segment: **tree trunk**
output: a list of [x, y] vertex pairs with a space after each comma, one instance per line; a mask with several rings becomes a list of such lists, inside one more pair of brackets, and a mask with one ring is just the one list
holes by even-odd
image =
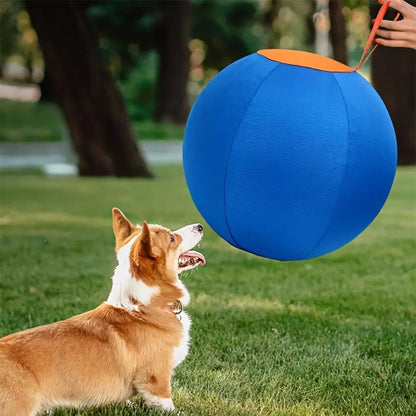
[[39, 85], [41, 93], [41, 97], [40, 100], [44, 102], [48, 102], [55, 103], [57, 102], [54, 92], [48, 69], [45, 67], [43, 79], [41, 81]]
[[[396, 133], [398, 148], [398, 164], [403, 165], [416, 164], [416, 55], [416, 51], [411, 49], [387, 47], [379, 46], [372, 56], [371, 68], [372, 84], [383, 100], [390, 114]], [[371, 3], [371, 15], [374, 19], [380, 6], [378, 3]], [[392, 20], [397, 12], [393, 10], [389, 10], [386, 19]], [[416, 1], [408, 0], [409, 3], [415, 6]]]
[[279, 8], [279, 4], [278, 0], [271, 0], [266, 4], [265, 9], [263, 16], [263, 27], [265, 31], [264, 42], [264, 49], [271, 49], [276, 47], [276, 31], [273, 27], [274, 22], [278, 14]]
[[132, 135], [123, 99], [100, 54], [98, 39], [85, 14], [85, 2], [66, 0], [55, 1], [39, 0], [26, 0], [26, 7], [31, 19], [32, 24], [37, 33], [50, 79], [53, 85], [54, 92], [64, 114], [73, 143], [79, 159], [79, 170], [81, 175], [102, 176], [139, 176], [150, 177], [151, 175]]
[[187, 96], [187, 87], [190, 63], [189, 62], [189, 45], [188, 47], [190, 28], [190, 4], [189, 0], [182, 0], [176, 1], [166, 0], [162, 0], [158, 3], [160, 6], [161, 12], [158, 30], [158, 47], [160, 59], [157, 92], [157, 101], [156, 120], [160, 122], [183, 123], [186, 121], [188, 111]]
[[330, 37], [333, 49], [333, 53], [334, 59], [348, 66], [348, 56], [346, 42], [346, 25], [344, 17], [342, 11], [343, 3], [339, 0], [329, 0], [330, 33]]

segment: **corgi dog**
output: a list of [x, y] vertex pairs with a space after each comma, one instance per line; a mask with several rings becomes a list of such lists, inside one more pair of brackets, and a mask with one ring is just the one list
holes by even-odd
[[72, 407], [99, 406], [128, 400], [137, 394], [142, 395], [145, 404], [170, 411], [175, 409], [171, 396], [171, 378], [174, 368], [184, 360], [188, 352], [191, 319], [183, 309], [189, 303], [190, 295], [177, 274], [206, 263], [203, 254], [190, 250], [199, 243], [203, 234], [203, 227], [199, 224], [188, 225], [174, 232], [159, 225], [150, 225], [134, 226], [119, 209], [113, 208], [113, 226], [118, 264], [112, 277], [112, 288], [107, 300], [95, 309], [62, 321], [18, 332], [0, 339], [0, 416], [31, 416], [56, 407]]

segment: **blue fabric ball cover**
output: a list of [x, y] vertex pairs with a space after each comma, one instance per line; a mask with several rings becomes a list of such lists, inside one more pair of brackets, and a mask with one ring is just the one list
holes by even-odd
[[[388, 195], [394, 179], [397, 155], [395, 133], [388, 113], [381, 99], [369, 83], [356, 72], [340, 64], [336, 71], [326, 69], [325, 63], [318, 69], [277, 60], [262, 55], [259, 51], [235, 62], [219, 73], [204, 89], [193, 106], [186, 128], [183, 149], [183, 163], [186, 180], [195, 205], [210, 226], [223, 238], [235, 247], [265, 257], [281, 260], [300, 260], [321, 256], [343, 246], [363, 231], [373, 220], [381, 209]], [[297, 52], [307, 61], [309, 53]]]

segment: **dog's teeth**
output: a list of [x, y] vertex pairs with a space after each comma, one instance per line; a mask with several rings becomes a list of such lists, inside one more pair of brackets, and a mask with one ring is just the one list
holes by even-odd
[[178, 261], [179, 268], [180, 267], [195, 266], [201, 263], [203, 261], [198, 257], [189, 257], [185, 256], [187, 257], [180, 257]]

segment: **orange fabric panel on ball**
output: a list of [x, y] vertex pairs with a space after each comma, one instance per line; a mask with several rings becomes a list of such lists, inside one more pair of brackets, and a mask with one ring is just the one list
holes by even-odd
[[353, 72], [354, 69], [330, 58], [307, 52], [294, 50], [276, 49], [265, 49], [257, 51], [257, 53], [271, 60], [287, 64], [310, 68], [330, 72]]

